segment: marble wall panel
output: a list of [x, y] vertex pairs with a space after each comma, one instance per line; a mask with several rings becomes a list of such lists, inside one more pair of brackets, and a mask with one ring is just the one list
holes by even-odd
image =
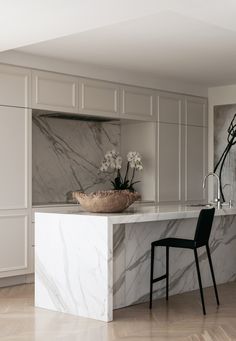
[[89, 192], [101, 189], [106, 189], [111, 188], [110, 180], [111, 176], [103, 173], [99, 171], [100, 163], [106, 151], [113, 149], [120, 150], [120, 125], [114, 122], [98, 122], [58, 119], [39, 116], [43, 113], [33, 112], [33, 119], [32, 134], [33, 144], [33, 148], [32, 152], [33, 156], [33, 185], [33, 204], [64, 203], [67, 201], [68, 193], [74, 190], [80, 190]]
[[[236, 104], [232, 105], [227, 105], [215, 106], [214, 111], [214, 164], [216, 164], [225, 148], [227, 144], [227, 137], [228, 135], [227, 130], [233, 117], [236, 112]], [[222, 180], [223, 190], [225, 197], [226, 202], [232, 199], [236, 205], [236, 144], [231, 149], [225, 161], [225, 162], [222, 174]], [[219, 168], [217, 172], [219, 172]]]

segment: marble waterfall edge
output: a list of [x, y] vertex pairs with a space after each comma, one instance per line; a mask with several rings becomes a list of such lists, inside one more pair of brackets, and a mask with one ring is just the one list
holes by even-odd
[[79, 223], [76, 215], [62, 214], [46, 214], [36, 213], [36, 233], [35, 238], [36, 242], [35, 279], [35, 306], [60, 312], [106, 321], [112, 321], [112, 315], [113, 298], [112, 294], [112, 246], [112, 229], [107, 224], [107, 217], [81, 217]]

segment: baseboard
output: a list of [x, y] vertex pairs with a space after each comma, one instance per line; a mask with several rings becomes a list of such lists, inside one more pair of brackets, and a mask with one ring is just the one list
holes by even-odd
[[23, 284], [27, 284], [34, 283], [34, 274], [28, 274], [26, 275], [22, 275], [10, 277], [0, 278], [0, 288], [10, 286], [18, 285]]

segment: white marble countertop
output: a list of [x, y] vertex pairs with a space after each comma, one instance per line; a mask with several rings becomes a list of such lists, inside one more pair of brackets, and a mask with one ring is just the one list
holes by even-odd
[[[147, 301], [149, 296], [149, 279], [148, 275], [150, 264], [150, 246], [153, 241], [172, 236], [177, 237], [192, 238], [196, 227], [196, 221], [202, 207], [174, 205], [135, 204], [122, 213], [110, 214], [94, 214], [82, 211], [80, 206], [73, 208], [38, 208], [35, 214], [35, 306], [42, 308], [110, 322], [113, 318], [113, 309], [127, 306]], [[235, 241], [236, 208], [225, 208], [216, 211], [216, 216], [223, 216], [214, 220], [211, 243], [211, 251], [213, 255], [219, 282], [230, 281], [235, 273]], [[198, 285], [195, 274], [195, 265], [191, 256], [186, 251], [186, 258], [177, 250], [173, 250], [172, 263], [171, 294], [197, 289]], [[204, 279], [204, 285], [210, 285], [208, 272], [203, 271]], [[162, 297], [164, 292], [162, 288], [156, 292], [157, 297]], [[161, 271], [164, 263], [158, 258], [158, 267]]]
[[[49, 211], [48, 207], [44, 212], [44, 207], [35, 208], [35, 213], [39, 212], [49, 214], [51, 213], [56, 214], [66, 214], [82, 216], [101, 217], [107, 217], [109, 223], [114, 224], [123, 224], [139, 222], [159, 221], [181, 219], [195, 218], [198, 217], [200, 210], [205, 207], [200, 206], [180, 205], [162, 205], [158, 206], [154, 205], [147, 205], [137, 204], [130, 207], [122, 213], [113, 213], [109, 214], [95, 213], [85, 212], [79, 205], [76, 210], [75, 206], [72, 212], [69, 208], [68, 211], [65, 209], [61, 212], [52, 208]], [[217, 208], [215, 214], [216, 216], [229, 215], [236, 215], [236, 207], [228, 208], [225, 207], [219, 210]]]

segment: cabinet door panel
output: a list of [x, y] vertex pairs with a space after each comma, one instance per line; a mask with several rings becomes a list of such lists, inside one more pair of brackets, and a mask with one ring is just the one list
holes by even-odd
[[33, 86], [32, 101], [32, 107], [40, 109], [53, 110], [64, 112], [78, 112], [77, 101], [77, 78], [65, 75], [47, 72], [34, 71], [32, 79]]
[[100, 81], [96, 81], [83, 79], [80, 80], [79, 112], [83, 114], [117, 117], [119, 116], [118, 104], [119, 100], [119, 89], [118, 85], [112, 83]]
[[1, 162], [0, 173], [0, 210], [5, 209], [22, 209], [28, 207], [28, 199], [29, 169], [28, 165], [29, 143], [29, 112], [27, 109], [10, 107], [0, 107], [0, 158]]
[[188, 125], [203, 126], [207, 126], [207, 111], [206, 113], [207, 107], [207, 100], [202, 98], [197, 98], [191, 97], [186, 96], [185, 101], [186, 118], [185, 118], [187, 126]]
[[166, 93], [160, 93], [159, 91], [158, 98], [158, 121], [162, 122], [178, 124], [182, 122], [183, 98], [183, 96], [179, 95], [172, 94]]
[[121, 113], [124, 117], [131, 118], [150, 120], [154, 120], [154, 95], [155, 95], [154, 91], [148, 89], [135, 87], [127, 87], [122, 87], [121, 106]]
[[181, 125], [173, 124], [159, 123], [157, 148], [158, 152], [157, 163], [157, 174], [158, 178], [157, 189], [157, 198], [158, 202], [166, 202], [170, 201], [177, 202], [181, 200], [181, 176], [182, 162], [181, 147], [182, 143], [181, 138]]
[[23, 215], [7, 216], [0, 216], [0, 277], [5, 273], [9, 272], [9, 276], [11, 271], [25, 272], [28, 266], [28, 221], [27, 216], [22, 214]]
[[30, 107], [30, 71], [22, 68], [13, 67], [4, 65], [0, 65], [0, 105], [5, 105], [23, 107]]
[[206, 141], [207, 128], [203, 127], [191, 126], [186, 126], [186, 134], [185, 157], [185, 170], [186, 174], [185, 183], [185, 201], [203, 201], [205, 198], [205, 193], [202, 186], [204, 177], [206, 173], [206, 154], [207, 150]]

